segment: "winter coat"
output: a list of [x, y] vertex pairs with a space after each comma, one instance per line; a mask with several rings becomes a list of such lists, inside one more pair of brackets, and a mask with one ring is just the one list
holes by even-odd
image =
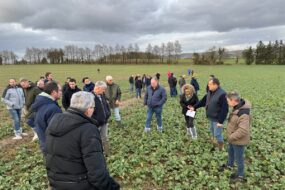
[[31, 111], [36, 113], [35, 114], [34, 121], [35, 129], [38, 135], [40, 143], [40, 147], [43, 153], [45, 154], [45, 132], [47, 128], [49, 123], [54, 115], [57, 113], [61, 113], [62, 111], [59, 106], [57, 102], [52, 99], [49, 95], [44, 92], [43, 92], [37, 96], [35, 101], [32, 105], [31, 107]]
[[186, 98], [185, 94], [182, 94], [181, 98], [180, 96], [180, 104], [182, 108], [182, 114], [185, 115], [188, 110], [188, 106], [191, 105], [189, 106], [194, 106], [198, 101], [198, 97], [196, 93], [194, 93], [192, 97], [188, 100]]
[[138, 79], [140, 80], [136, 80], [135, 85], [136, 89], [142, 89], [143, 85], [142, 80]]
[[177, 83], [177, 79], [175, 77], [171, 76], [168, 80], [168, 85], [169, 83], [170, 88], [172, 88], [176, 87]]
[[93, 92], [95, 85], [93, 82], [89, 82], [91, 83], [84, 85], [83, 90], [84, 91], [89, 92]]
[[186, 84], [186, 80], [184, 78], [180, 78], [179, 80], [179, 84], [180, 88], [184, 86]]
[[71, 89], [69, 86], [63, 93], [62, 100], [62, 105], [66, 111], [68, 109], [70, 105], [70, 101], [73, 94], [82, 90], [80, 89], [76, 86], [75, 89]]
[[196, 78], [192, 78], [190, 83], [194, 88], [196, 92], [200, 90], [200, 87], [198, 82]]
[[[97, 121], [98, 127], [99, 127], [107, 123], [109, 118], [111, 115], [110, 109], [107, 101], [105, 95], [97, 95], [94, 93], [95, 108], [92, 117], [94, 119]], [[99, 97], [101, 97], [101, 101], [100, 99]]]
[[22, 109], [25, 103], [25, 98], [24, 94], [23, 89], [17, 86], [13, 87], [9, 86], [6, 91], [5, 96], [4, 98], [1, 98], [1, 101], [6, 104], [8, 110], [9, 109]]
[[109, 103], [110, 107], [111, 108], [113, 109], [114, 108], [119, 106], [115, 104], [116, 100], [120, 101], [121, 99], [121, 92], [120, 88], [117, 84], [113, 83], [112, 85], [107, 84], [107, 88], [105, 92], [105, 95]]
[[147, 87], [147, 90], [145, 94], [144, 101], [144, 105], [147, 105], [149, 108], [162, 107], [167, 100], [167, 97], [165, 89], [162, 86], [158, 85], [156, 89], [152, 89], [154, 88], [151, 86]]
[[64, 113], [56, 114], [50, 122], [46, 132], [46, 168], [49, 181], [52, 188], [57, 189], [80, 190], [114, 190], [121, 189], [119, 185], [109, 174], [103, 152], [102, 143], [99, 130], [96, 126], [96, 122], [84, 115], [84, 113], [74, 108], [70, 108]]
[[236, 145], [245, 145], [249, 144], [250, 140], [251, 117], [250, 113], [251, 105], [249, 101], [241, 100], [240, 104], [233, 108], [233, 109], [232, 113], [230, 113], [227, 126], [227, 139], [229, 143]]

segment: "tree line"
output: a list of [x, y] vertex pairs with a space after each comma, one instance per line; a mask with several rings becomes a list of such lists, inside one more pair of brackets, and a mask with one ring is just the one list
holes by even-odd
[[194, 64], [201, 65], [209, 65], [224, 64], [224, 59], [227, 55], [226, 53], [226, 49], [221, 47], [218, 48], [214, 46], [205, 52], [201, 53], [198, 53], [194, 52], [192, 57], [193, 61]]
[[255, 63], [257, 65], [285, 65], [285, 45], [282, 40], [278, 41], [277, 39], [273, 44], [270, 40], [267, 44], [263, 43], [265, 42], [259, 41], [254, 50], [250, 45], [250, 47], [244, 50], [242, 54], [244, 58], [247, 65], [250, 65]]
[[182, 47], [179, 41], [177, 40], [174, 42], [163, 43], [160, 45], [156, 45], [148, 44], [145, 50], [141, 51], [138, 44], [130, 44], [126, 47], [118, 44], [114, 46], [109, 46], [105, 44], [96, 44], [93, 49], [88, 47], [80, 47], [76, 45], [68, 45], [63, 48], [34, 48], [36, 47], [26, 48], [24, 57], [20, 60], [17, 60], [18, 56], [11, 51], [4, 51], [0, 52], [0, 64], [140, 64], [163, 63], [178, 63], [179, 56], [182, 52]]

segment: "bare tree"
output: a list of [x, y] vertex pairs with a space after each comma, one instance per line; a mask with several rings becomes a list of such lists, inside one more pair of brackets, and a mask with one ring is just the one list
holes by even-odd
[[173, 42], [168, 42], [166, 48], [166, 50], [168, 58], [168, 63], [171, 63], [171, 59], [174, 53], [174, 46]]
[[135, 44], [134, 50], [135, 52], [136, 60], [136, 64], [138, 64], [139, 52], [140, 48], [139, 48], [138, 44]]
[[178, 59], [180, 55], [182, 52], [182, 47], [179, 41], [177, 39], [174, 43], [174, 47], [175, 59], [178, 64]]
[[149, 65], [150, 61], [152, 52], [152, 45], [150, 44], [149, 43], [146, 49], [146, 52], [147, 62]]
[[164, 43], [162, 43], [160, 49], [161, 62], [163, 63], [164, 61], [164, 59], [166, 51], [166, 47]]

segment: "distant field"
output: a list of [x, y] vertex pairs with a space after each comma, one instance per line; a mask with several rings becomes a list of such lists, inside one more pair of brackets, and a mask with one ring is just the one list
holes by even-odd
[[[284, 92], [285, 66], [248, 66], [244, 65], [204, 66], [191, 66], [187, 64], [177, 65], [47, 65], [0, 66], [0, 92], [2, 92], [9, 78], [16, 78], [25, 77], [33, 81], [37, 79], [47, 71], [52, 72], [55, 80], [63, 83], [67, 76], [76, 78], [80, 87], [82, 87], [81, 79], [88, 75], [93, 81], [104, 80], [106, 75], [112, 75], [115, 82], [121, 86], [123, 93], [123, 101], [133, 98], [128, 91], [128, 77], [132, 74], [145, 74], [153, 75], [157, 72], [161, 73], [161, 84], [167, 87], [167, 72], [171, 71], [178, 77], [183, 74], [187, 74], [187, 69], [191, 67], [197, 74], [201, 89], [198, 95], [201, 99], [205, 91], [206, 83], [210, 74], [216, 75], [221, 81], [222, 87], [227, 91], [236, 89], [243, 97], [251, 101], [253, 105], [252, 141], [246, 150], [246, 167], [247, 183], [234, 185], [228, 183], [230, 172], [220, 173], [217, 170], [220, 165], [226, 162], [227, 152], [209, 152], [211, 146], [209, 142], [208, 125], [203, 109], [199, 110], [195, 122], [198, 132], [198, 141], [191, 141], [185, 134], [185, 125], [178, 99], [169, 97], [163, 111], [163, 125], [165, 130], [163, 134], [156, 133], [154, 121], [152, 127], [153, 131], [147, 136], [143, 132], [146, 116], [146, 109], [142, 106], [142, 102], [135, 100], [134, 104], [123, 109], [122, 114], [123, 122], [128, 127], [124, 129], [116, 128], [110, 120], [110, 138], [112, 149], [112, 156], [107, 158], [108, 166], [111, 174], [120, 182], [124, 189], [249, 189], [285, 189], [285, 126], [285, 99]], [[9, 146], [0, 151], [0, 189], [19, 189], [23, 190], [38, 189], [45, 189], [47, 185], [45, 169], [37, 143], [28, 142]], [[4, 105], [0, 103], [0, 141], [12, 137], [12, 124]], [[227, 60], [226, 63], [232, 64], [234, 60]], [[101, 73], [97, 74], [97, 68], [101, 68]], [[179, 60], [186, 63], [191, 60]]]

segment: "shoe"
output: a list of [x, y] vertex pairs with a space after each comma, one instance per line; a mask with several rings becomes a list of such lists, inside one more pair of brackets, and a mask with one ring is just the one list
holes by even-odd
[[151, 129], [149, 128], [145, 128], [144, 131], [146, 133], [150, 132]]
[[218, 147], [219, 151], [223, 151], [224, 149], [224, 142], [218, 142]]
[[110, 156], [110, 145], [108, 141], [104, 141], [106, 142], [103, 142], [103, 148], [105, 156], [108, 157]]
[[189, 136], [191, 136], [191, 132], [190, 128], [188, 128], [186, 127], [188, 137]]
[[32, 142], [36, 141], [37, 139], [38, 141], [38, 136], [35, 132], [34, 135], [32, 139]]
[[163, 128], [162, 130], [162, 125], [161, 127], [157, 126], [157, 128], [158, 132], [162, 132]]
[[210, 150], [210, 152], [214, 152], [215, 150], [215, 146], [213, 146]]
[[123, 128], [124, 127], [121, 121], [116, 121], [117, 123], [117, 127]]
[[19, 135], [15, 135], [17, 136], [13, 137], [13, 140], [21, 140], [22, 138], [23, 137]]
[[26, 133], [22, 133], [21, 136], [28, 136], [28, 134]]
[[237, 176], [236, 174], [232, 174], [230, 177], [230, 182], [233, 183], [239, 183], [237, 182], [243, 183], [247, 182], [246, 178], [245, 178], [242, 176]]
[[232, 168], [233, 167], [226, 165], [228, 164], [224, 164], [221, 166], [220, 167], [218, 170], [220, 172], [222, 172], [228, 169], [231, 170]]
[[196, 129], [197, 128], [194, 127], [190, 128], [190, 129], [192, 137], [194, 140], [197, 139], [197, 134]]

